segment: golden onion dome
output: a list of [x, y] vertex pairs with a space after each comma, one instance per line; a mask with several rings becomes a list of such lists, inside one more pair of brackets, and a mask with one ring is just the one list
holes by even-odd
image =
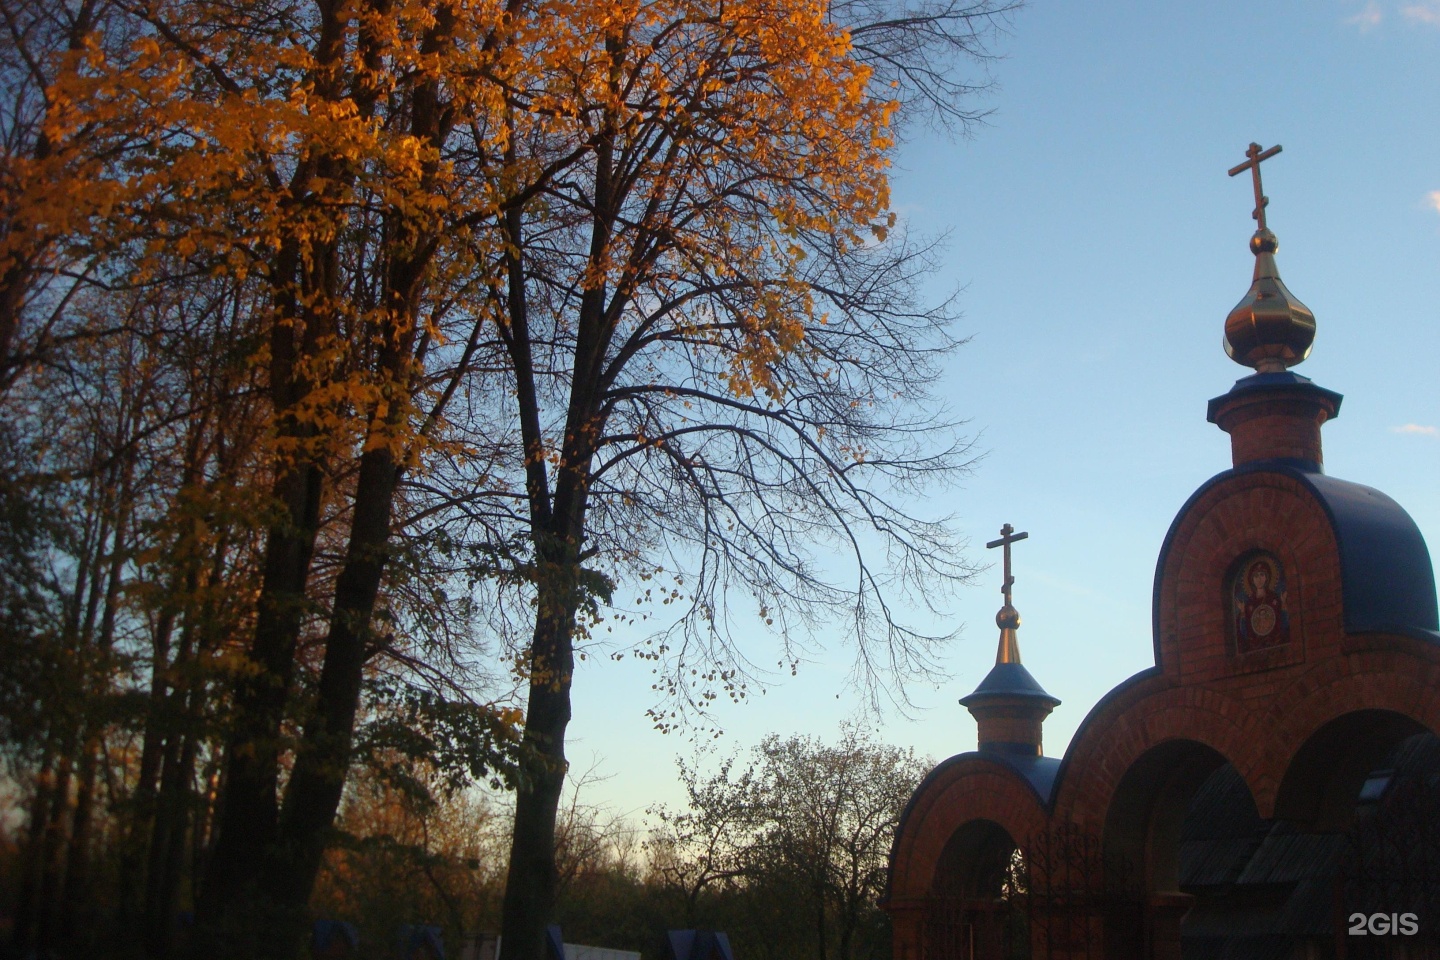
[[1231, 178], [1247, 170], [1251, 173], [1255, 204], [1251, 217], [1257, 221], [1257, 229], [1250, 241], [1250, 248], [1256, 259], [1251, 287], [1244, 298], [1230, 311], [1225, 324], [1224, 346], [1228, 357], [1261, 373], [1280, 373], [1304, 360], [1309, 355], [1315, 336], [1314, 314], [1290, 292], [1281, 280], [1274, 256], [1278, 248], [1278, 240], [1266, 224], [1266, 209], [1270, 200], [1263, 193], [1260, 165], [1263, 161], [1280, 153], [1283, 148], [1278, 144], [1266, 150], [1252, 142], [1246, 152], [1247, 160], [1227, 171]]
[[1227, 354], [1237, 362], [1263, 373], [1280, 372], [1301, 362], [1310, 354], [1315, 336], [1316, 323], [1312, 311], [1290, 292], [1281, 279], [1275, 259], [1278, 243], [1276, 235], [1265, 227], [1256, 231], [1249, 244], [1256, 259], [1252, 284], [1246, 295], [1228, 314], [1225, 324], [1224, 346]]

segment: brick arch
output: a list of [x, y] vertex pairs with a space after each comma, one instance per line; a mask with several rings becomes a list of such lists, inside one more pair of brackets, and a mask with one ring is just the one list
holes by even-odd
[[1023, 847], [1028, 838], [1044, 829], [1048, 817], [1029, 783], [1003, 763], [972, 755], [942, 766], [921, 788], [902, 824], [894, 845], [889, 897], [894, 901], [928, 897], [940, 856], [955, 832], [973, 821], [993, 821]]
[[1055, 802], [1055, 819], [1099, 826], [1104, 823], [1118, 785], [1135, 763], [1150, 750], [1169, 741], [1192, 741], [1214, 751], [1238, 769], [1259, 804], [1256, 773], [1263, 770], [1264, 755], [1256, 732], [1258, 717], [1235, 698], [1211, 689], [1169, 687], [1132, 702], [1108, 704], [1087, 718], [1069, 752]]
[[1261, 549], [1278, 557], [1286, 569], [1294, 637], [1288, 648], [1275, 654], [1281, 663], [1295, 663], [1336, 652], [1343, 636], [1342, 584], [1338, 545], [1330, 518], [1314, 493], [1292, 476], [1254, 470], [1225, 479], [1205, 489], [1181, 512], [1168, 537], [1156, 575], [1154, 620], [1156, 657], [1166, 674], [1186, 684], [1201, 683], [1234, 673], [1228, 646], [1228, 611], [1224, 586], [1236, 557]]
[[1101, 835], [1105, 857], [1125, 874], [1139, 880], [1144, 894], [1173, 894], [1179, 891], [1181, 838], [1186, 814], [1197, 792], [1214, 773], [1226, 764], [1228, 758], [1211, 746], [1192, 738], [1169, 738], [1145, 750], [1126, 769], [1112, 791]]
[[1014, 850], [1026, 843], [1026, 838], [1014, 836], [1001, 825], [988, 818], [968, 820], [953, 831], [937, 861], [930, 885], [930, 892], [936, 896], [972, 898], [991, 898], [998, 895], [998, 888]]
[[1293, 815], [1293, 810], [1276, 807], [1285, 776], [1296, 775], [1296, 761], [1307, 744], [1328, 725], [1345, 718], [1366, 714], [1391, 714], [1440, 736], [1440, 649], [1430, 648], [1421, 657], [1401, 649], [1378, 649], [1339, 657], [1316, 665], [1279, 692], [1260, 721], [1266, 731], [1266, 755], [1262, 763], [1264, 792], [1255, 794], [1262, 816]]

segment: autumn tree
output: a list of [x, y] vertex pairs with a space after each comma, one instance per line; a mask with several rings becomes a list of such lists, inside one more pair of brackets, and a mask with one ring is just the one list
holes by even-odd
[[0, 109], [0, 396], [10, 389], [25, 371], [59, 360], [70, 346], [110, 331], [81, 323], [90, 313], [71, 309], [76, 294], [112, 279], [100, 276], [106, 258], [97, 245], [85, 242], [92, 221], [112, 215], [115, 198], [107, 171], [124, 136], [117, 137], [115, 128], [86, 115], [88, 105], [69, 100], [91, 56], [120, 54], [133, 38], [132, 25], [111, 0], [17, 0], [0, 7], [0, 82], [6, 94]]
[[351, 777], [344, 806], [336, 825], [338, 841], [328, 849], [313, 903], [321, 916], [355, 922], [365, 943], [386, 944], [400, 923], [441, 923], [453, 939], [478, 929], [493, 929], [498, 914], [506, 827], [503, 807], [493, 797], [477, 791], [449, 789], [431, 766], [408, 763], [407, 777], [400, 781], [387, 775], [391, 772], [363, 766]]
[[[464, 295], [474, 273], [456, 260], [459, 241], [475, 253], [462, 216], [485, 216], [494, 200], [462, 192], [450, 175], [449, 133], [464, 129], [462, 152], [483, 165], [501, 149], [485, 132], [514, 60], [501, 9], [485, 3], [264, 5], [153, 2], [81, 5], [96, 16], [70, 17], [72, 4], [31, 4], [9, 22], [13, 36], [29, 37], [32, 24], [49, 45], [26, 76], [31, 144], [83, 143], [94, 162], [79, 176], [41, 164], [6, 194], [20, 211], [2, 267], [32, 266], [58, 235], [70, 255], [97, 258], [112, 289], [166, 289], [208, 276], [251, 294], [231, 301], [242, 324], [215, 352], [257, 372], [251, 396], [263, 398], [265, 426], [243, 451], [249, 471], [238, 477], [262, 532], [253, 594], [240, 569], [220, 559], [218, 578], [253, 604], [250, 616], [229, 624], [250, 634], [241, 654], [226, 663], [223, 800], [198, 910], [198, 939], [219, 952], [288, 954], [298, 947], [305, 907], [350, 764], [368, 664], [396, 651], [395, 603], [379, 600], [390, 564], [400, 477], [436, 449], [480, 465], [484, 454], [445, 444], [444, 410], [489, 313]], [[469, 710], [473, 723], [501, 738], [511, 719], [463, 694], [444, 709]], [[142, 759], [142, 795], [155, 793], [154, 752]], [[66, 210], [61, 226], [47, 211]]]
[[[910, 750], [883, 744], [856, 727], [848, 726], [834, 745], [807, 737], [769, 736], [756, 746], [743, 766], [734, 756], [706, 775], [693, 764], [681, 764], [688, 802], [684, 810], [659, 809], [651, 846], [660, 856], [652, 856], [650, 868], [663, 886], [685, 897], [687, 923], [724, 924], [735, 940], [757, 955], [814, 957], [818, 960], [853, 960], [883, 952], [888, 934], [878, 903], [884, 891], [890, 848], [902, 812], [929, 764]], [[707, 893], [706, 913], [697, 912], [697, 899]]]
[[75, 920], [104, 900], [96, 882], [111, 855], [123, 863], [125, 902], [111, 905], [128, 917], [159, 895], [156, 886], [167, 873], [178, 888], [177, 870], [140, 869], [147, 859], [183, 864], [187, 850], [190, 780], [206, 756], [212, 658], [223, 653], [228, 632], [244, 621], [250, 527], [245, 482], [257, 426], [246, 358], [227, 338], [239, 295], [232, 284], [191, 280], [159, 289], [102, 291], [88, 284], [71, 294], [66, 310], [69, 329], [111, 332], [78, 338], [16, 379], [4, 397], [6, 475], [39, 511], [25, 523], [6, 523], [8, 533], [44, 532], [43, 563], [31, 568], [30, 594], [47, 598], [35, 614], [4, 632], [4, 661], [12, 670], [0, 696], [0, 710], [9, 720], [10, 774], [28, 785], [29, 827], [15, 936], [22, 946], [53, 949], [51, 930], [72, 938], [96, 935], [92, 925]]
[[[897, 91], [934, 90], [924, 71], [950, 75], [944, 53], [965, 47], [954, 26], [982, 22], [994, 7], [942, 8], [943, 16], [897, 14], [891, 24], [837, 24], [822, 4], [659, 0], [643, 4], [552, 4], [543, 51], [583, 49], [583, 56], [554, 60], [540, 88], [508, 92], [506, 123], [545, 121], [508, 135], [510, 182], [534, 183], [484, 228], [498, 232], [501, 255], [488, 283], [498, 309], [498, 348], [466, 386], [479, 430], [512, 438], [509, 482], [467, 499], [472, 539], [488, 542], [500, 592], [512, 586], [526, 602], [499, 609], [534, 611], [512, 625], [517, 662], [528, 680], [524, 744], [539, 759], [519, 787], [504, 913], [504, 939], [511, 957], [538, 959], [556, 891], [554, 836], [577, 642], [596, 625], [615, 588], [679, 604], [679, 626], [637, 654], [661, 660], [655, 720], [662, 727], [720, 695], [742, 696], [757, 671], [733, 629], [758, 617], [775, 626], [781, 664], [794, 667], [808, 650], [806, 629], [838, 620], [856, 656], [856, 680], [878, 697], [886, 682], [929, 670], [934, 641], [891, 614], [899, 595], [928, 596], [969, 573], [948, 526], [906, 511], [906, 495], [933, 492], [965, 464], [966, 447], [926, 392], [948, 347], [949, 305], [920, 302], [915, 284], [931, 265], [930, 250], [898, 229], [888, 206], [888, 167]], [[851, 38], [868, 29], [867, 42], [901, 86], [880, 83]]]
[[759, 749], [762, 760], [761, 793], [766, 798], [767, 824], [757, 840], [758, 861], [774, 879], [799, 881], [813, 921], [815, 957], [845, 960], [871, 955], [888, 935], [877, 905], [885, 889], [890, 849], [901, 816], [915, 788], [931, 765], [912, 751], [878, 743], [852, 727], [832, 746], [807, 738], [767, 738]]
[[[807, 650], [804, 627], [846, 616], [863, 686], [927, 669], [932, 640], [891, 616], [889, 602], [913, 587], [921, 594], [967, 573], [947, 528], [906, 512], [905, 495], [944, 481], [964, 460], [964, 442], [922, 403], [948, 339], [949, 306], [920, 303], [914, 290], [931, 252], [893, 228], [885, 168], [902, 103], [927, 104], [946, 115], [953, 54], [973, 54], [998, 6], [777, 3], [369, 2], [235, 4], [170, 0], [67, 4], [36, 2], [7, 8], [7, 77], [18, 77], [5, 180], [5, 363], [20, 371], [20, 340], [62, 350], [104, 331], [61, 340], [53, 332], [77, 289], [166, 290], [213, 282], [235, 323], [212, 352], [243, 369], [245, 450], [229, 447], [227, 409], [196, 421], [195, 483], [171, 483], [154, 505], [154, 541], [182, 562], [149, 564], [170, 598], [147, 608], [155, 665], [210, 643], [224, 676], [152, 678], [152, 708], [189, 719], [215, 705], [225, 784], [197, 912], [197, 942], [214, 956], [292, 954], [381, 667], [388, 662], [444, 679], [404, 648], [403, 609], [420, 551], [452, 558], [449, 575], [482, 591], [528, 696], [504, 926], [512, 953], [537, 956], [555, 892], [554, 835], [576, 641], [600, 619], [614, 590], [670, 577], [660, 595], [690, 611], [675, 633], [643, 653], [663, 662], [658, 724], [726, 692], [740, 697], [756, 672], [730, 625], [756, 611], [777, 626], [781, 662], [794, 666]], [[251, 518], [246, 550], [167, 535], [165, 525], [213, 516], [185, 510], [194, 497]], [[161, 807], [167, 759], [183, 784], [188, 740], [149, 725], [138, 795]], [[484, 747], [505, 743], [514, 717], [451, 687], [439, 714], [469, 723]], [[101, 580], [134, 571], [139, 544], [117, 542], [113, 523]], [[212, 621], [203, 600], [229, 589], [249, 607]], [[118, 481], [143, 464], [125, 444], [104, 466]], [[812, 550], [837, 547], [850, 569], [817, 564]], [[222, 461], [243, 478], [237, 491], [212, 482]]]
[[[29, 828], [14, 936], [20, 948], [54, 949], [56, 937], [82, 937], [81, 911], [93, 907], [95, 872], [106, 851], [99, 848], [110, 815], [130, 802], [123, 738], [136, 729], [131, 699], [142, 605], [136, 603], [145, 582], [143, 553], [166, 509], [163, 501], [183, 485], [169, 468], [187, 447], [170, 442], [184, 432], [196, 395], [179, 383], [194, 370], [181, 344], [196, 345], [183, 324], [157, 338], [157, 328], [184, 315], [171, 307], [196, 288], [193, 273], [166, 289], [127, 285], [123, 232], [103, 222], [120, 198], [115, 166], [136, 127], [73, 99], [94, 63], [123, 55], [136, 35], [134, 21], [108, 0], [21, 0], [4, 6], [0, 72], [6, 96], [0, 116], [0, 412], [6, 426], [4, 473], [42, 512], [46, 568], [30, 581], [49, 595], [50, 624], [31, 616], [24, 630], [7, 631], [5, 657], [18, 688], [4, 698], [34, 711], [27, 738], [13, 739], [12, 774], [28, 785]], [[235, 412], [201, 400], [211, 423]], [[164, 653], [154, 658], [156, 686], [170, 664]], [[142, 763], [141, 790], [150, 771], [159, 777], [159, 765]], [[164, 616], [151, 638], [169, 638]], [[213, 375], [218, 357], [212, 352], [205, 364]]]
[[133, 495], [145, 469], [135, 438], [152, 413], [143, 359], [132, 352], [115, 367], [100, 358], [100, 344], [89, 342], [71, 354], [64, 368], [50, 372], [51, 388], [37, 395], [7, 397], [7, 473], [43, 516], [17, 519], [10, 536], [28, 529], [46, 531], [42, 565], [31, 569], [30, 590], [42, 592], [47, 616], [31, 617], [5, 631], [3, 655], [12, 672], [0, 705], [8, 720], [10, 772], [30, 782], [28, 838], [25, 847], [15, 937], [21, 946], [33, 937], [41, 942], [75, 934], [80, 905], [86, 898], [106, 733], [116, 715], [116, 679], [124, 673], [123, 643], [128, 617], [121, 590], [141, 538], [139, 531], [146, 505]]
[[701, 926], [700, 900], [705, 894], [737, 887], [755, 868], [750, 853], [757, 832], [765, 822], [754, 763], [736, 772], [734, 757], [723, 761], [717, 771], [704, 777], [695, 765], [681, 764], [680, 778], [687, 795], [687, 809], [676, 811], [660, 805], [646, 811], [657, 823], [647, 841], [648, 868], [657, 887], [678, 894], [684, 904], [683, 915], [685, 929]]

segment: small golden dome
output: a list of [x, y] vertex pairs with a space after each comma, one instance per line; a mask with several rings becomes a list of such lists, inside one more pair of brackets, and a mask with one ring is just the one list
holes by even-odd
[[1021, 623], [1021, 618], [1017, 609], [1007, 602], [997, 613], [995, 620], [998, 628], [1014, 630], [1018, 629]]
[[1256, 260], [1252, 284], [1246, 295], [1230, 312], [1226, 319], [1224, 344], [1227, 355], [1237, 362], [1263, 373], [1280, 372], [1303, 361], [1309, 355], [1314, 341], [1316, 324], [1313, 313], [1288, 290], [1280, 278], [1274, 255], [1278, 248], [1278, 241], [1274, 233], [1263, 227], [1256, 231], [1249, 244]]

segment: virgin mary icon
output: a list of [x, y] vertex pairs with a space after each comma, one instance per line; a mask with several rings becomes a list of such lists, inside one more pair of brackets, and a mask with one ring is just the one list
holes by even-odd
[[1248, 559], [1238, 567], [1233, 585], [1236, 652], [1240, 654], [1288, 643], [1290, 639], [1290, 625], [1285, 603], [1286, 588], [1282, 569], [1277, 559], [1265, 553]]

